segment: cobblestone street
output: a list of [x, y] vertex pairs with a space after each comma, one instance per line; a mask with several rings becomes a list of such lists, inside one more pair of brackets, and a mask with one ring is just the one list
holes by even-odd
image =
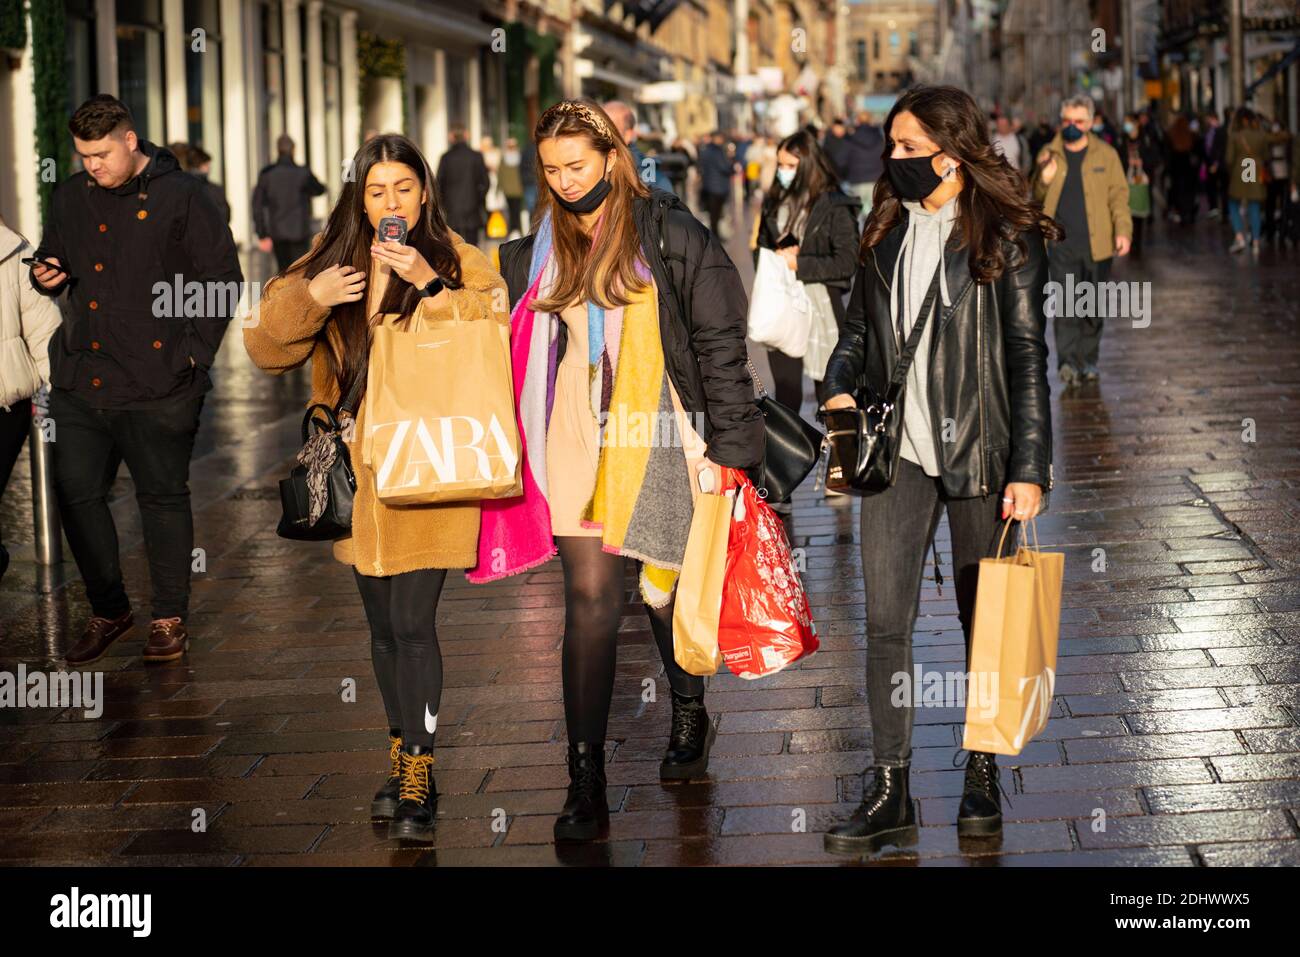
[[[173, 665], [143, 666], [148, 577], [129, 480], [123, 470], [115, 508], [138, 625], [102, 662], [106, 703], [98, 721], [73, 710], [0, 710], [0, 858], [6, 863], [289, 865], [293, 864], [857, 864], [823, 852], [822, 832], [857, 802], [872, 740], [864, 692], [865, 628], [856, 500], [826, 500], [809, 479], [796, 495], [789, 535], [807, 554], [806, 582], [822, 642], [820, 652], [771, 678], [749, 683], [724, 672], [712, 679], [706, 702], [720, 724], [707, 781], [661, 785], [657, 771], [669, 725], [669, 692], [642, 607], [625, 607], [608, 747], [610, 840], [567, 852], [551, 842], [567, 779], [559, 663], [564, 611], [559, 562], [486, 587], [449, 574], [438, 615], [446, 679], [435, 757], [440, 819], [433, 848], [390, 843], [369, 817], [369, 800], [388, 766], [385, 721], [370, 662], [368, 629], [350, 569], [331, 560], [328, 548], [277, 539], [278, 482], [296, 449], [306, 373], [273, 380], [252, 367], [233, 328], [222, 350], [217, 389], [209, 398], [192, 473], [196, 528], [207, 571], [194, 577], [189, 655]], [[1155, 303], [1147, 329], [1119, 319], [1107, 322], [1099, 383], [1064, 394], [1052, 375], [1056, 486], [1037, 528], [1044, 547], [1067, 554], [1055, 704], [1050, 725], [1015, 758], [1001, 758], [1005, 825], [1001, 841], [958, 841], [955, 820], [963, 773], [952, 765], [963, 718], [958, 708], [917, 709], [912, 781], [922, 823], [919, 845], [866, 862], [891, 865], [1300, 865], [1300, 326], [1300, 273], [1294, 248], [1228, 257], [1226, 231], [1207, 225], [1156, 228], [1141, 259], [1120, 262], [1113, 279], [1150, 282]], [[69, 552], [61, 574], [73, 580], [47, 597], [34, 596], [26, 452], [4, 503], [16, 559], [0, 593], [0, 670], [53, 669], [89, 613]], [[918, 665], [962, 669], [965, 653], [951, 590], [926, 579], [915, 638]], [[747, 229], [735, 226], [730, 252], [748, 277]], [[642, 701], [643, 679], [656, 679], [656, 700]], [[938, 551], [948, 565], [947, 528], [941, 525]], [[356, 703], [340, 692], [354, 678]], [[207, 829], [191, 827], [202, 807]]]

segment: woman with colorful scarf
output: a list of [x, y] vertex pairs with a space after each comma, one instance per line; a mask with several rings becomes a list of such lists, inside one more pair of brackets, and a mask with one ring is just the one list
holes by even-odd
[[615, 126], [597, 104], [572, 99], [546, 110], [535, 128], [538, 180], [543, 182], [532, 234], [501, 246], [501, 265], [510, 291], [513, 371], [523, 451], [524, 495], [483, 503], [478, 566], [467, 573], [471, 581], [487, 582], [533, 568], [559, 553], [564, 574], [566, 610], [562, 665], [570, 782], [567, 801], [555, 825], [556, 840], [590, 840], [606, 832], [604, 743], [615, 677], [616, 643], [624, 596], [625, 557], [640, 561], [639, 587], [671, 689], [671, 731], [660, 779], [685, 780], [705, 772], [714, 730], [704, 706], [705, 679], [685, 673], [673, 660], [673, 592], [685, 552], [694, 495], [703, 487], [721, 488], [722, 468], [752, 469], [763, 459], [763, 429], [746, 366], [746, 298], [738, 273], [717, 240], [672, 194], [648, 188]]

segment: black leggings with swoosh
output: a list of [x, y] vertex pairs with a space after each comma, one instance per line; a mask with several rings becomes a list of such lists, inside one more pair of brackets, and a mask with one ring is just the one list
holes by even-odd
[[436, 608], [447, 574], [447, 569], [423, 569], [390, 576], [377, 577], [362, 575], [353, 568], [371, 631], [373, 665], [391, 732], [400, 734], [404, 745], [433, 746], [443, 681], [442, 660], [435, 627]]

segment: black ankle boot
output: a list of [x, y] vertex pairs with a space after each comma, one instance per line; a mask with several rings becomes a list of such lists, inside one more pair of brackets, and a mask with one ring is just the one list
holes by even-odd
[[391, 820], [398, 806], [401, 777], [401, 750], [402, 740], [400, 735], [394, 735], [390, 729], [389, 739], [390, 773], [385, 783], [374, 795], [371, 807], [371, 816], [376, 819]]
[[404, 745], [400, 751], [401, 773], [399, 801], [388, 830], [388, 839], [404, 839], [427, 840], [433, 836], [438, 795], [431, 771], [433, 760], [432, 749], [417, 745]]
[[999, 834], [1002, 828], [999, 769], [995, 762], [995, 755], [987, 752], [970, 751], [967, 758], [962, 798], [959, 809], [957, 821], [959, 836], [986, 836]]
[[902, 846], [914, 844], [918, 838], [915, 812], [909, 789], [909, 766], [897, 767], [874, 766], [874, 780], [864, 792], [863, 801], [847, 821], [832, 827], [824, 836], [824, 845], [827, 851], [846, 853], [860, 853], [874, 851], [886, 844]]
[[672, 719], [669, 743], [660, 770], [660, 780], [687, 780], [703, 775], [707, 769], [709, 752], [717, 733], [704, 707], [703, 696], [687, 697], [672, 691]]
[[608, 808], [606, 797], [603, 742], [578, 742], [569, 745], [567, 760], [570, 779], [567, 800], [554, 825], [555, 841], [589, 841], [599, 837], [608, 824]]

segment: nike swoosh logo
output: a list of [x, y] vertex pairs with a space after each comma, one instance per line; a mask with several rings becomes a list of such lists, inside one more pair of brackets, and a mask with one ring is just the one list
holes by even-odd
[[435, 732], [437, 720], [437, 716], [430, 713], [427, 703], [426, 704], [424, 722], [427, 733], [432, 734]]

